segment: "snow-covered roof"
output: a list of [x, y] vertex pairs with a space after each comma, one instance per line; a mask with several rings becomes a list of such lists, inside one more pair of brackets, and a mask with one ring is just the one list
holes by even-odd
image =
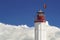
[[43, 12], [41, 9], [37, 12]]

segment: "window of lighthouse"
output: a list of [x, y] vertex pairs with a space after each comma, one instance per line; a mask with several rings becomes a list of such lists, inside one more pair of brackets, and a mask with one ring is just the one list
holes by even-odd
[[39, 14], [39, 16], [43, 16], [45, 14]]

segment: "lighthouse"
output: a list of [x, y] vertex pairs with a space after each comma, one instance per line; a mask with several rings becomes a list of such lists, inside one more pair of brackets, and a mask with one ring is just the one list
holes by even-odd
[[46, 30], [46, 26], [43, 25], [46, 25], [46, 21], [44, 13], [42, 10], [39, 10], [37, 13], [36, 19], [34, 20], [35, 30], [35, 40], [47, 40], [47, 35]]

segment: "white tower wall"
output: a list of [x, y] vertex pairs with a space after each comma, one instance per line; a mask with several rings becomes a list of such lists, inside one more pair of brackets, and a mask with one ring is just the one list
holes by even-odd
[[46, 27], [46, 23], [42, 22], [43, 23], [39, 22], [36, 22], [35, 25], [35, 40], [47, 40], [47, 36]]

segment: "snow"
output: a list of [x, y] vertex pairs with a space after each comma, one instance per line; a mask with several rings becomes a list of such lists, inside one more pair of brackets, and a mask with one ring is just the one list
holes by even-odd
[[[34, 40], [34, 35], [35, 31], [34, 33], [35, 27], [30, 27], [26, 25], [21, 25], [15, 26], [17, 25], [10, 25], [8, 24], [0, 23], [0, 40]], [[48, 36], [47, 40], [60, 40], [60, 28], [58, 28], [54, 26], [50, 26], [48, 23], [47, 21], [46, 25], [43, 25], [47, 27], [47, 34], [48, 32], [47, 36]]]
[[43, 12], [41, 9], [37, 12]]

